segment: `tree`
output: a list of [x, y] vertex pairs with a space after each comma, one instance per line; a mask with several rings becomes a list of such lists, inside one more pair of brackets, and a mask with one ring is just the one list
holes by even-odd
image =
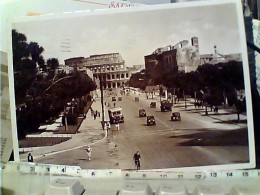
[[40, 46], [39, 45], [38, 43], [34, 42], [30, 42], [28, 45], [27, 49], [30, 57], [31, 59], [32, 60], [38, 64], [39, 62], [42, 63], [42, 60], [43, 58], [41, 54], [44, 52], [44, 48]]
[[57, 58], [49, 58], [46, 63], [48, 68], [52, 71], [54, 72], [59, 66], [59, 62]]
[[[37, 72], [37, 59], [32, 48], [37, 48], [36, 43], [32, 43], [28, 44], [27, 39], [25, 35], [21, 33], [19, 33], [15, 30], [12, 30], [12, 36], [13, 58], [13, 64], [15, 84], [15, 92], [16, 103], [21, 104], [19, 103], [23, 103], [26, 95], [26, 92], [30, 87], [36, 76]], [[44, 58], [41, 58], [41, 63], [43, 59]], [[44, 50], [42, 49], [40, 53]]]

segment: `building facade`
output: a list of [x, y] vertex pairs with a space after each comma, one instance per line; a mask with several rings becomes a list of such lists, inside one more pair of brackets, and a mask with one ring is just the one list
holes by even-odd
[[107, 54], [93, 55], [87, 58], [84, 58], [83, 62], [84, 66], [85, 67], [89, 69], [93, 72], [94, 81], [96, 81], [96, 83], [102, 82], [102, 85], [104, 89], [111, 88], [117, 88], [124, 87], [126, 82], [128, 81], [131, 75], [130, 76], [130, 71], [127, 70], [125, 65], [125, 61], [124, 61], [119, 53], [111, 53]]
[[184, 40], [176, 44], [176, 45], [172, 47], [177, 50], [177, 59], [178, 71], [182, 71], [186, 73], [188, 72], [195, 71], [198, 67], [200, 64], [200, 59], [199, 46], [198, 37], [192, 37], [190, 41], [190, 43], [188, 40]]
[[145, 68], [147, 72], [151, 78], [156, 78], [156, 75], [166, 71], [174, 72], [175, 71], [181, 71], [187, 73], [192, 71], [196, 71], [199, 66], [207, 63], [211, 64], [224, 63], [231, 61], [242, 61], [241, 54], [228, 54], [224, 55], [219, 53], [216, 46], [214, 46], [214, 52], [211, 54], [200, 54], [199, 47], [199, 42], [198, 37], [193, 37], [189, 40], [185, 40], [181, 41], [174, 45], [170, 45], [156, 49], [152, 54], [145, 56]]
[[167, 46], [165, 47], [156, 49], [153, 53], [144, 57], [145, 61], [145, 68], [146, 72], [149, 76], [149, 77], [154, 79], [156, 78], [158, 74], [162, 74], [168, 72], [174, 73], [177, 72], [178, 68], [176, 58], [177, 60], [176, 54], [177, 56], [177, 50], [172, 48], [171, 46]]

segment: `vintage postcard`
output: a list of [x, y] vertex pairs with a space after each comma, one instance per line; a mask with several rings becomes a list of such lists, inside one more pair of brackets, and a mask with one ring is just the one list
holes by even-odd
[[20, 18], [13, 22], [11, 31], [12, 41], [13, 66], [10, 67], [10, 75], [13, 80], [14, 96], [12, 103], [16, 109], [12, 110], [13, 128], [19, 141], [19, 148], [15, 152], [17, 160], [43, 163], [79, 166], [83, 169], [120, 169], [124, 170], [179, 169], [205, 170], [214, 169], [234, 169], [251, 168], [255, 167], [254, 135], [248, 63], [241, 1], [225, 0], [223, 1], [206, 1], [136, 7], [135, 8], [64, 14], [60, 15]]

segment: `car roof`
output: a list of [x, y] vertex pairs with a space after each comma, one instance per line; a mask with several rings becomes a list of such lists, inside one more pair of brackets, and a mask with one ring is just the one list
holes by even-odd
[[112, 108], [107, 110], [114, 112], [112, 111], [122, 111], [122, 108], [118, 107], [116, 108]]
[[154, 118], [154, 116], [147, 116], [147, 118]]

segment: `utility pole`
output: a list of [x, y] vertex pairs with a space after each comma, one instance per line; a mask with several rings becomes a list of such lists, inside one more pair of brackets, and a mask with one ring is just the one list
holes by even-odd
[[101, 74], [100, 77], [100, 84], [101, 98], [101, 105], [102, 119], [101, 123], [102, 127], [103, 131], [105, 126], [104, 123], [104, 107], [103, 92], [103, 79]]
[[68, 125], [67, 120], [67, 116], [66, 105], [64, 108], [64, 117], [65, 127], [65, 131], [68, 131]]
[[162, 89], [161, 91], [161, 85], [159, 85], [159, 91], [160, 103], [161, 101], [161, 93]]
[[186, 95], [184, 90], [183, 89], [183, 94], [185, 105], [185, 110], [187, 108]]

